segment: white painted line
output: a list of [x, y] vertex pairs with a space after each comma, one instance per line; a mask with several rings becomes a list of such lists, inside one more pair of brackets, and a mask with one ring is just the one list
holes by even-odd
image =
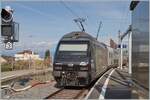
[[90, 90], [85, 98], [85, 100], [89, 100], [88, 99], [90, 95], [93, 91], [96, 85], [98, 85], [98, 84], [102, 78], [103, 78], [105, 74], [109, 72], [108, 70], [107, 72], [102, 75], [95, 84]]
[[107, 87], [110, 77], [115, 70], [116, 69], [113, 69], [107, 78], [101, 90], [100, 97], [99, 95], [99, 100], [101, 99], [106, 99], [104, 98], [105, 96], [105, 95]]

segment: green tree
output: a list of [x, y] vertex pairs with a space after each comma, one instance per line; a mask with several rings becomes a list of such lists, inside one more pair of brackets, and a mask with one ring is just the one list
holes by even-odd
[[48, 50], [46, 50], [45, 55], [45, 59], [50, 58], [50, 51]]
[[44, 64], [47, 68], [48, 67], [51, 65], [51, 60], [50, 51], [48, 50], [47, 49], [45, 53]]
[[1, 70], [2, 72], [7, 71], [12, 71], [11, 64], [9, 63], [2, 63], [1, 66]]

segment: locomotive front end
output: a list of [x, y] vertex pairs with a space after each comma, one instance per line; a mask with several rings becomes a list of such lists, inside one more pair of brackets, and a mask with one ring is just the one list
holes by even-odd
[[89, 84], [89, 79], [90, 81], [89, 74], [90, 64], [89, 60], [90, 56], [88, 52], [89, 52], [89, 43], [84, 41], [61, 41], [58, 46], [56, 52], [54, 60], [53, 69], [53, 75], [58, 84], [58, 85], [63, 86], [85, 86]]

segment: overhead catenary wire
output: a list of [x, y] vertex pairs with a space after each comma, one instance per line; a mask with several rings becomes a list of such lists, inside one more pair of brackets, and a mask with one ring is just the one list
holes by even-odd
[[[83, 17], [87, 20], [88, 20], [89, 16], [88, 15], [85, 11], [85, 9], [84, 11], [82, 6], [81, 8], [81, 4], [82, 3], [78, 4], [78, 8], [79, 8], [81, 12]], [[85, 22], [86, 27], [87, 25], [87, 23]]]
[[79, 18], [78, 14], [72, 10], [71, 6], [70, 8], [66, 3], [63, 2], [65, 1], [60, 1], [60, 3], [73, 15], [76, 19], [76, 17]]
[[81, 18], [77, 13], [73, 11], [71, 7], [70, 7], [65, 3], [62, 1], [60, 1], [61, 5], [62, 3], [64, 7], [75, 17], [74, 20], [77, 25], [80, 29], [81, 30], [84, 32], [85, 30], [83, 23], [84, 21], [85, 23], [85, 18]]
[[43, 12], [39, 10], [33, 8], [22, 4], [20, 3], [15, 2], [14, 4], [18, 5], [18, 6], [31, 11], [35, 13], [39, 14], [48, 18], [52, 20], [54, 19], [51, 19], [55, 17], [54, 16]]

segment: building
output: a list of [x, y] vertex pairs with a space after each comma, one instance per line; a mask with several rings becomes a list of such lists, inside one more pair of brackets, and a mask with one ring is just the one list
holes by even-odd
[[2, 57], [0, 55], [0, 64], [5, 63], [8, 61], [6, 60]]
[[149, 1], [132, 1], [130, 7], [131, 12], [132, 10], [132, 78], [134, 82], [138, 84], [141, 88], [137, 90], [142, 90], [146, 91], [142, 94], [145, 95], [145, 98], [149, 98], [149, 65]]
[[42, 60], [37, 53], [35, 53], [29, 50], [24, 50], [23, 52], [19, 52], [16, 54], [15, 55], [15, 61], [22, 60]]
[[110, 47], [116, 49], [117, 49], [117, 44], [113, 41], [115, 40], [110, 39]]
[[15, 61], [15, 57], [11, 56], [2, 55], [1, 58], [2, 59], [6, 61], [6, 63], [10, 63], [14, 61]]

